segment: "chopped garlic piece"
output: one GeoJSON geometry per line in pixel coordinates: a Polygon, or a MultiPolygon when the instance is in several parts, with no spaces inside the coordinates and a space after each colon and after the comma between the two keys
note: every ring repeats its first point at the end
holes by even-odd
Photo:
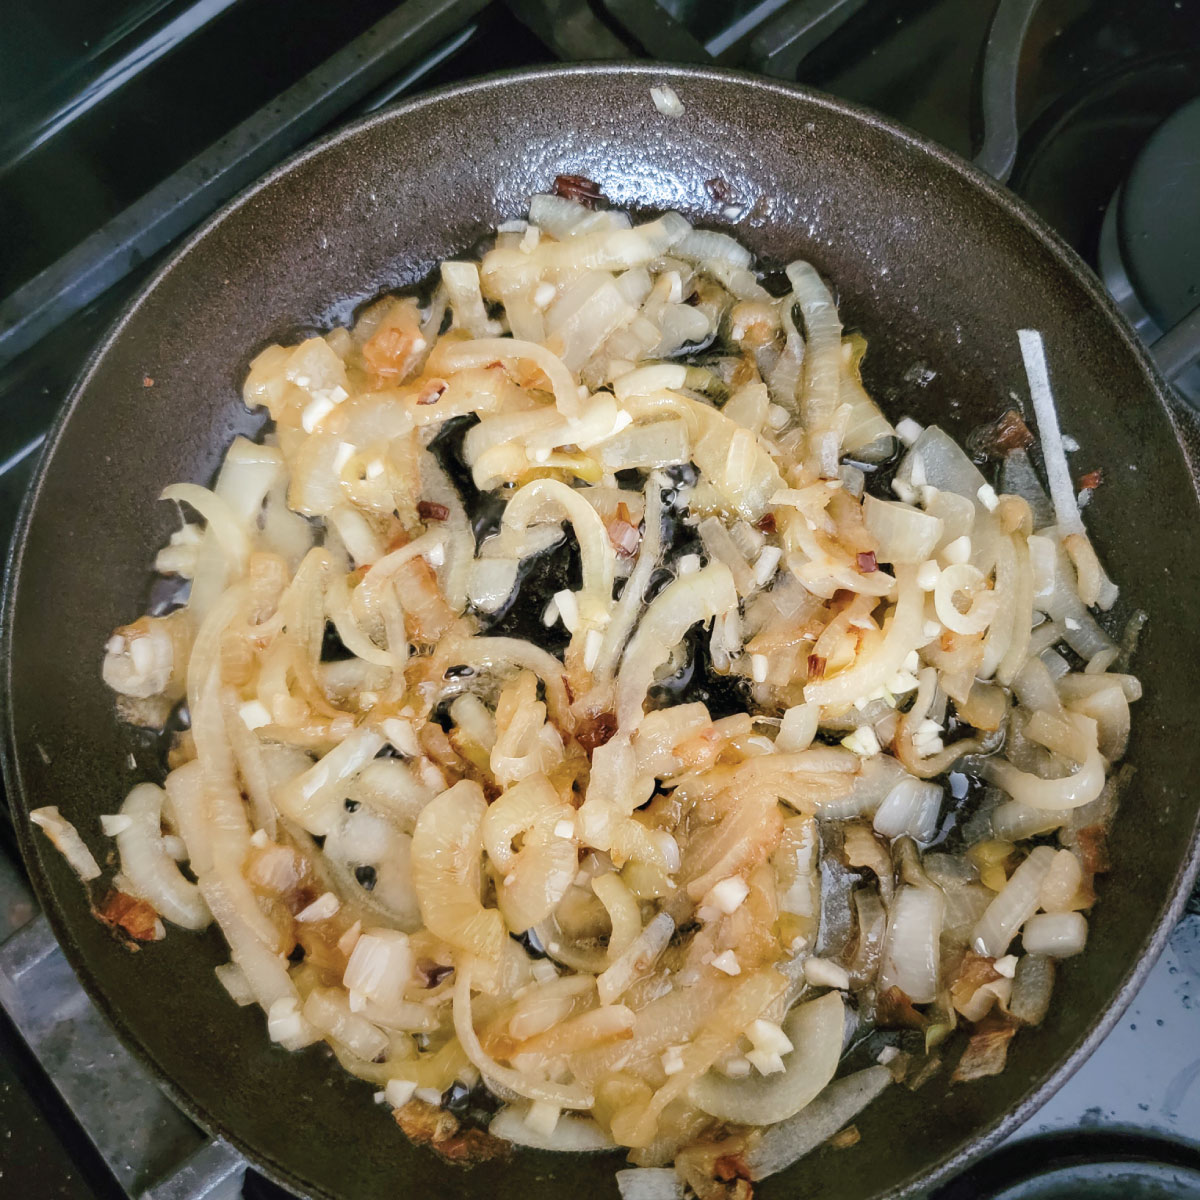
{"type": "Polygon", "coordinates": [[[680,1073],[684,1068],[684,1064],[682,1056],[682,1047],[675,1045],[668,1047],[663,1053],[660,1060],[664,1073],[669,1076],[680,1073]]]}
{"type": "Polygon", "coordinates": [[[558,1123],[561,1113],[561,1108],[557,1105],[544,1101],[532,1101],[524,1120],[525,1125],[533,1131],[545,1137],[552,1135],[558,1123]]]}
{"type": "Polygon", "coordinates": [[[738,874],[722,880],[712,886],[705,899],[706,903],[717,908],[722,913],[731,914],[738,909],[749,895],[749,888],[745,880],[738,874]]]}
{"type": "Polygon", "coordinates": [[[735,976],[741,973],[741,968],[733,950],[727,950],[713,957],[711,965],[715,968],[730,976],[735,976]]]}
{"type": "Polygon", "coordinates": [[[997,959],[993,962],[993,968],[1002,976],[1010,979],[1014,978],[1018,960],[1014,954],[1009,954],[997,959]]]}
{"type": "Polygon", "coordinates": [[[385,1086],[384,1095],[388,1104],[395,1108],[401,1108],[412,1099],[417,1089],[417,1084],[413,1080],[399,1079],[390,1079],[385,1086]]]}
{"type": "Polygon", "coordinates": [[[745,1057],[760,1074],[765,1075],[783,1072],[785,1068],[782,1058],[779,1054],[755,1049],[748,1052],[745,1057]]]}
{"type": "Polygon", "coordinates": [[[769,662],[766,656],[761,654],[751,654],[751,670],[752,678],[755,683],[762,683],[766,681],[769,667],[769,662]]]}
{"type": "Polygon", "coordinates": [[[918,566],[916,577],[917,586],[924,592],[930,592],[934,590],[941,575],[941,571],[936,561],[928,560],[918,566]]]}
{"type": "Polygon", "coordinates": [[[326,892],[296,914],[295,920],[301,922],[308,922],[328,920],[340,910],[340,902],[337,896],[331,892],[326,892]]]}
{"type": "Polygon", "coordinates": [[[106,836],[114,837],[127,831],[133,824],[133,819],[129,816],[122,814],[104,814],[99,818],[102,831],[106,836]]]}
{"type": "Polygon", "coordinates": [[[872,757],[880,753],[881,747],[873,729],[869,726],[864,725],[842,740],[841,744],[855,753],[863,757],[872,757]]]}
{"type": "Polygon", "coordinates": [[[998,498],[994,488],[990,485],[986,483],[978,489],[977,496],[981,504],[989,511],[995,511],[998,506],[998,498]]]}
{"type": "Polygon", "coordinates": [[[685,110],[684,105],[677,94],[671,86],[664,84],[651,87],[650,92],[652,100],[658,112],[667,117],[676,118],[682,116],[685,110]]]}
{"type": "Polygon", "coordinates": [[[962,535],[949,543],[942,551],[942,556],[949,565],[961,564],[969,561],[972,550],[971,539],[966,535],[962,535]]]}
{"type": "Polygon", "coordinates": [[[895,433],[902,443],[910,447],[920,438],[924,428],[912,418],[905,416],[895,425],[895,433]]]}
{"type": "Polygon", "coordinates": [[[556,607],[563,624],[567,631],[573,634],[577,630],[579,623],[579,612],[577,600],[574,592],[564,589],[554,594],[552,601],[556,607]]]}
{"type": "Polygon", "coordinates": [[[564,839],[572,839],[575,835],[575,825],[573,820],[567,819],[562,819],[555,824],[553,832],[556,837],[564,839]]]}
{"type": "Polygon", "coordinates": [[[603,642],[603,634],[598,630],[592,629],[586,634],[584,652],[584,668],[590,672],[595,668],[603,642]]]}
{"type": "Polygon", "coordinates": [[[793,1051],[793,1045],[778,1023],[759,1018],[749,1024],[746,1034],[756,1050],[781,1055],[793,1051]]]}
{"type": "Polygon", "coordinates": [[[407,757],[416,757],[421,753],[412,722],[401,718],[387,718],[381,724],[381,731],[388,740],[401,755],[407,757]]]}
{"type": "Polygon", "coordinates": [[[848,972],[839,964],[829,959],[817,957],[810,957],[803,963],[806,980],[813,986],[833,988],[843,990],[849,989],[851,982],[848,972]]]}
{"type": "Polygon", "coordinates": [[[239,708],[239,715],[244,724],[252,731],[272,723],[272,717],[268,709],[258,699],[242,703],[239,708]]]}

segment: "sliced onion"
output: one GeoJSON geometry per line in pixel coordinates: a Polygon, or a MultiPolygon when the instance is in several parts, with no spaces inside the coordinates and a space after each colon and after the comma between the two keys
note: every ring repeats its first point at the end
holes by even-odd
{"type": "Polygon", "coordinates": [[[1076,722],[1088,722],[1091,727],[1089,739],[1092,747],[1085,760],[1074,773],[1058,779],[1042,779],[1035,775],[1020,770],[1010,762],[995,758],[985,759],[980,765],[979,771],[987,781],[1005,790],[1013,799],[1033,807],[1054,811],[1078,808],[1091,802],[1099,796],[1105,785],[1105,767],[1104,760],[1095,744],[1095,723],[1088,718],[1070,714],[1076,722]]]}
{"type": "Polygon", "coordinates": [[[745,1125],[770,1125],[790,1118],[811,1102],[833,1078],[841,1056],[846,1009],[838,992],[830,992],[818,999],[799,1005],[788,1014],[781,1027],[795,1049],[784,1056],[785,1071],[769,1075],[734,1079],[711,1071],[693,1085],[690,1097],[701,1109],[722,1120],[745,1125]]]}
{"type": "Polygon", "coordinates": [[[827,707],[846,706],[884,686],[900,670],[909,654],[927,640],[924,635],[924,595],[917,586],[915,568],[900,566],[896,568],[897,602],[882,639],[870,655],[861,655],[850,668],[817,682],[810,682],[804,687],[805,701],[827,707]]]}
{"type": "Polygon", "coordinates": [[[363,726],[348,735],[332,750],[301,775],[277,790],[275,800],[281,811],[300,824],[311,834],[323,836],[329,833],[337,819],[346,790],[357,773],[372,760],[385,743],[384,737],[375,729],[363,726]]]}
{"type": "Polygon", "coordinates": [[[803,367],[803,393],[800,408],[810,445],[821,447],[812,466],[827,478],[837,478],[838,452],[837,437],[827,448],[823,440],[831,432],[840,395],[841,367],[841,321],[829,290],[811,264],[795,261],[786,268],[796,302],[800,308],[805,327],[806,349],[803,367]]]}
{"type": "Polygon", "coordinates": [[[921,843],[929,843],[936,835],[943,793],[942,787],[935,783],[916,779],[903,779],[891,790],[875,813],[873,824],[876,831],[889,838],[908,836],[921,843]]]}
{"type": "Polygon", "coordinates": [[[86,882],[99,877],[101,873],[100,867],[73,824],[61,816],[57,806],[46,806],[30,811],[30,820],[43,829],[47,837],[81,879],[86,882]]]}
{"type": "Polygon", "coordinates": [[[944,915],[944,900],[940,889],[933,887],[904,886],[897,892],[890,910],[878,982],[880,990],[898,986],[913,1003],[929,1003],[936,999],[939,979],[939,945],[944,915]]]}
{"type": "Polygon", "coordinates": [[[998,610],[998,596],[988,589],[982,572],[968,562],[947,566],[940,574],[934,590],[935,609],[939,620],[949,629],[956,633],[970,635],[979,633],[988,627],[998,610]],[[970,596],[972,601],[966,610],[960,610],[954,598],[961,593],[970,596]]]}
{"type": "Polygon", "coordinates": [[[943,521],[906,504],[884,500],[868,495],[863,498],[863,517],[868,531],[879,545],[876,554],[879,562],[917,565],[929,559],[942,538],[944,526],[943,521]]]}
{"type": "Polygon", "coordinates": [[[699,621],[706,621],[735,607],[738,602],[736,587],[728,568],[719,563],[712,563],[693,574],[676,579],[650,605],[626,650],[617,683],[617,717],[620,726],[632,729],[641,717],[645,697],[657,671],[666,661],[689,627],[699,621]]]}
{"type": "Polygon", "coordinates": [[[674,1169],[649,1167],[618,1170],[615,1176],[621,1200],[683,1200],[685,1193],[685,1185],[674,1169]]]}
{"type": "Polygon", "coordinates": [[[136,786],[129,794],[121,808],[121,813],[130,819],[130,825],[116,837],[122,870],[136,895],[149,903],[162,916],[176,925],[195,930],[205,928],[211,921],[211,915],[196,885],[185,878],[175,861],[164,847],[161,824],[164,794],[161,788],[149,783],[136,786]]]}
{"type": "Polygon", "coordinates": [[[471,368],[486,367],[496,362],[528,361],[534,364],[546,377],[554,394],[559,411],[564,415],[578,415],[581,405],[579,390],[567,368],[560,358],[540,344],[508,338],[481,338],[458,343],[447,349],[442,360],[443,369],[449,372],[471,368]]]}
{"type": "Polygon", "coordinates": [[[874,1066],[834,1081],[810,1104],[792,1119],[764,1129],[761,1141],[747,1152],[746,1158],[753,1179],[757,1181],[783,1170],[819,1146],[845,1127],[892,1082],[892,1074],[883,1066],[874,1066]]]}
{"type": "Polygon", "coordinates": [[[1070,957],[1083,952],[1087,936],[1087,921],[1081,912],[1040,913],[1027,920],[1022,930],[1022,943],[1027,953],[1058,958],[1070,957]]]}
{"type": "Polygon", "coordinates": [[[532,1129],[526,1122],[529,1104],[509,1103],[492,1120],[488,1127],[489,1134],[516,1144],[540,1150],[573,1153],[593,1153],[612,1150],[616,1144],[593,1119],[563,1114],[559,1119],[552,1133],[545,1135],[532,1129]]]}
{"type": "Polygon", "coordinates": [[[471,969],[469,964],[460,964],[456,970],[453,997],[453,1014],[454,1028],[463,1051],[489,1084],[494,1083],[529,1100],[545,1102],[569,1109],[591,1109],[595,1099],[586,1087],[578,1084],[562,1084],[534,1078],[513,1068],[501,1065],[484,1051],[474,1027],[471,1005],[471,969]]]}
{"type": "Polygon", "coordinates": [[[973,931],[972,946],[979,954],[994,958],[1004,955],[1011,941],[1021,927],[1037,909],[1041,887],[1057,852],[1046,845],[1034,848],[1009,879],[1005,886],[992,901],[973,931]]]}
{"type": "Polygon", "coordinates": [[[634,981],[650,971],[668,944],[675,931],[675,923],[667,913],[658,913],[628,946],[597,978],[597,988],[602,1004],[613,1004],[627,991],[634,981]]]}

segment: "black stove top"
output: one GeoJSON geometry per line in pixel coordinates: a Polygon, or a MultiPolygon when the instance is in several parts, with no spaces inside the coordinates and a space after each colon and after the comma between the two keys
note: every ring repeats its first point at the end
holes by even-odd
{"type": "MultiPolygon", "coordinates": [[[[528,0],[360,0],[351,5],[281,4],[276,0],[43,0],[9,7],[0,52],[0,536],[6,543],[47,430],[89,351],[154,266],[196,223],[282,158],[325,131],[401,96],[497,70],[567,60],[639,57],[722,64],[803,82],[870,106],[1000,174],[1102,275],[1141,334],[1151,340],[1197,305],[1200,268],[1196,176],[1200,98],[1200,4],[1193,0],[528,0]]],[[[79,992],[25,890],[4,805],[0,807],[0,1195],[18,1197],[280,1198],[285,1195],[196,1128],[158,1093],[79,992]]],[[[1134,1005],[1088,1064],[1008,1143],[946,1189],[941,1200],[975,1197],[1200,1196],[1200,916],[1181,924],[1134,1005]]],[[[1177,380],[1181,392],[1200,401],[1195,372],[1177,380]]]]}

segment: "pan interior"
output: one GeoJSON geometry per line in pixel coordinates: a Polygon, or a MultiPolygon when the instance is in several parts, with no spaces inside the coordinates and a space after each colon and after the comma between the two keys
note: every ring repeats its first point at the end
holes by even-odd
{"type": "Polygon", "coordinates": [[[915,1094],[895,1087],[858,1121],[863,1139],[850,1150],[823,1149],[756,1190],[761,1197],[876,1198],[953,1166],[983,1131],[1020,1107],[1092,1033],[1149,950],[1189,862],[1196,816],[1190,729],[1198,715],[1190,646],[1193,602],[1200,591],[1200,527],[1193,485],[1154,378],[1088,274],[1005,197],[959,163],[872,117],[808,93],[722,73],[624,68],[553,70],[468,85],[377,116],[287,166],[239,200],[170,263],[114,331],[78,388],[48,451],[13,567],[7,618],[8,782],[32,873],[70,958],[104,1008],[201,1121],[234,1141],[279,1178],[306,1193],[352,1200],[396,1187],[432,1195],[611,1196],[618,1159],[523,1154],[464,1173],[409,1145],[370,1093],[317,1048],[293,1056],[268,1044],[260,1013],[232,1006],[211,972],[226,956],[219,935],[172,932],[165,942],[131,956],[94,921],[71,871],[24,827],[27,808],[55,802],[97,846],[99,813],[111,812],[134,781],[126,756],[147,754],[135,731],[119,728],[98,668],[108,631],[145,609],[149,564],[174,522],[155,496],[171,480],[209,481],[232,435],[258,427],[238,399],[247,363],[267,343],[334,324],[366,298],[424,277],[439,260],[472,246],[491,225],[521,215],[530,195],[564,172],[592,177],[614,203],[643,210],[677,208],[704,227],[731,228],[711,192],[732,193],[746,213],[730,231],[768,260],[807,257],[835,284],[846,324],[867,335],[866,384],[891,416],[938,422],[958,437],[1026,393],[1015,330],[1030,326],[1044,331],[1063,427],[1079,442],[1078,469],[1104,468],[1105,482],[1087,513],[1097,547],[1124,592],[1116,620],[1141,607],[1151,614],[1136,666],[1146,683],[1128,759],[1139,769],[1113,832],[1113,871],[1104,879],[1087,954],[1064,965],[1047,1024],[1017,1038],[1003,1076],[949,1089],[946,1071],[915,1094]],[[650,84],[669,78],[686,107],[682,118],[664,118],[651,103],[650,84]]]}

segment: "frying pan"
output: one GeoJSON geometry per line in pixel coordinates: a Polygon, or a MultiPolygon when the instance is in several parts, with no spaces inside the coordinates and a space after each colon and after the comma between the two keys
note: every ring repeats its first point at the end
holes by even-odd
{"type": "Polygon", "coordinates": [[[97,349],[50,438],[11,559],[5,615],[5,780],[32,880],[68,957],[99,1006],[187,1112],[297,1193],[350,1200],[380,1195],[612,1198],[619,1159],[525,1153],[463,1172],[410,1145],[364,1084],[348,1077],[318,1047],[293,1055],[269,1045],[258,1011],[234,1007],[212,974],[226,954],[219,935],[172,932],[164,942],[130,955],[92,917],[77,878],[26,820],[29,807],[56,802],[95,847],[100,813],[112,811],[133,781],[156,769],[156,753],[135,731],[119,727],[98,667],[109,630],[145,610],[152,556],[169,534],[173,515],[154,498],[170,480],[209,481],[234,433],[253,433],[261,421],[238,401],[248,361],[267,343],[327,327],[382,290],[411,284],[523,207],[560,172],[588,175],[615,204],[646,210],[677,208],[704,226],[730,225],[705,183],[720,177],[745,211],[734,232],[769,263],[805,256],[836,284],[846,324],[867,334],[866,384],[890,414],[938,421],[959,437],[1026,394],[1015,330],[1043,330],[1064,428],[1080,442],[1076,468],[1105,470],[1088,517],[1100,553],[1123,590],[1116,625],[1137,606],[1152,614],[1136,663],[1147,693],[1137,706],[1129,758],[1139,769],[1116,821],[1112,870],[1104,879],[1086,954],[1064,964],[1046,1024],[1017,1036],[1003,1075],[951,1088],[947,1069],[916,1094],[894,1087],[858,1119],[862,1140],[849,1150],[823,1149],[756,1189],[760,1197],[906,1197],[944,1180],[1030,1115],[1102,1039],[1160,951],[1196,869],[1198,691],[1190,645],[1200,578],[1200,525],[1191,475],[1154,368],[1085,266],[1014,198],[957,158],[866,111],[799,88],[716,70],[621,65],[556,68],[482,80],[421,98],[352,126],[280,167],[211,220],[162,269],[97,349]],[[657,113],[649,87],[669,81],[686,106],[677,120],[657,113]]]}

